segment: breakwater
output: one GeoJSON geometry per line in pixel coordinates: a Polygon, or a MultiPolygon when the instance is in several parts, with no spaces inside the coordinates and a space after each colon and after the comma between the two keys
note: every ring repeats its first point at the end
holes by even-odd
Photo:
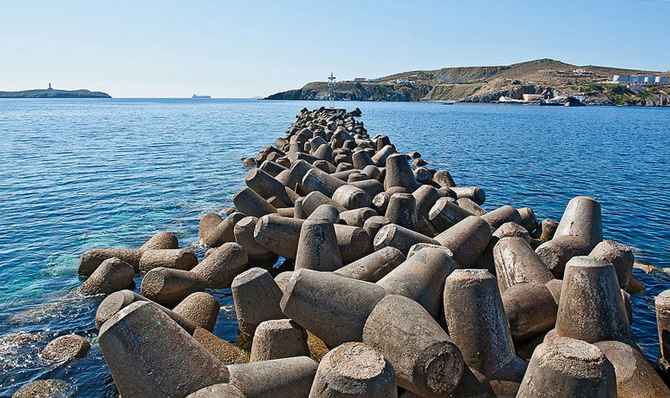
{"type": "MultiPolygon", "coordinates": [[[[132,258],[131,260],[128,260],[132,262],[132,258]]],[[[249,211],[250,213],[252,212],[250,211],[249,211]]],[[[406,198],[405,197],[405,199],[406,199],[406,198]]],[[[297,262],[297,259],[296,260],[297,262]]]]}

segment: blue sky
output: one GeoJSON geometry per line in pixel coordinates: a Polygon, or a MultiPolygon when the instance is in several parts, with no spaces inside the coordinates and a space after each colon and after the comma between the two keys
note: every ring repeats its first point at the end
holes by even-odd
{"type": "Polygon", "coordinates": [[[116,97],[185,97],[197,92],[221,98],[259,96],[298,87],[309,81],[322,80],[332,71],[340,79],[380,76],[410,70],[460,66],[507,64],[540,58],[552,58],[575,64],[590,64],[656,70],[670,70],[670,0],[457,1],[188,1],[98,0],[22,1],[0,0],[0,90],[16,90],[46,86],[49,81],[57,88],[87,88],[105,91],[116,97]]]}

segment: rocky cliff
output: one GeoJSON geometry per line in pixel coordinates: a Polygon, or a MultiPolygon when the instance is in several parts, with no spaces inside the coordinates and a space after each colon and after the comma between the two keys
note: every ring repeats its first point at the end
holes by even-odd
{"type": "MultiPolygon", "coordinates": [[[[543,59],[504,66],[464,67],[446,68],[430,71],[410,71],[382,77],[373,81],[358,82],[346,81],[338,83],[334,90],[335,100],[382,101],[450,101],[473,102],[495,102],[502,96],[520,100],[524,94],[539,94],[549,90],[556,96],[585,95],[587,104],[602,105],[637,105],[658,106],[661,94],[667,98],[670,94],[670,87],[666,86],[647,87],[633,91],[622,85],[605,83],[615,75],[659,75],[659,72],[623,69],[589,65],[579,66],[548,59],[543,59]]],[[[271,95],[266,99],[289,100],[327,100],[329,96],[327,84],[323,82],[312,82],[299,89],[291,90],[271,95]]]]}

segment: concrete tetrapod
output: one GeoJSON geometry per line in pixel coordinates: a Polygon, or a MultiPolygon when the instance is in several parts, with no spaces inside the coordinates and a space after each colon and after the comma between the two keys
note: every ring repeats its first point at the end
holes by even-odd
{"type": "Polygon", "coordinates": [[[282,297],[282,292],[277,284],[268,271],[260,268],[252,268],[235,277],[231,286],[240,332],[249,338],[253,337],[256,329],[260,323],[268,320],[285,318],[280,307],[280,301],[282,297]]]}
{"type": "Polygon", "coordinates": [[[307,343],[307,333],[302,327],[292,320],[286,319],[262,321],[256,329],[254,334],[250,357],[250,362],[254,362],[268,360],[300,356],[309,356],[309,349],[307,343]]]}
{"type": "Polygon", "coordinates": [[[210,247],[217,247],[227,242],[235,242],[234,229],[235,224],[247,216],[240,212],[236,211],[228,215],[228,216],[215,226],[211,227],[203,232],[202,240],[210,247]]]}
{"type": "Polygon", "coordinates": [[[554,278],[553,274],[549,270],[524,238],[518,237],[506,237],[499,240],[494,247],[493,254],[499,288],[502,293],[510,287],[520,283],[532,283],[543,284],[554,278]]]}
{"type": "Polygon", "coordinates": [[[125,398],[142,397],[183,397],[197,390],[214,384],[229,382],[229,373],[227,368],[162,311],[149,302],[137,301],[124,308],[105,322],[101,328],[98,341],[119,393],[125,398]]]}
{"type": "Polygon", "coordinates": [[[626,311],[614,268],[612,264],[585,256],[578,256],[570,260],[567,265],[562,285],[555,331],[558,336],[569,337],[582,340],[591,343],[608,340],[614,340],[628,342],[631,337],[630,328],[626,311]]]}
{"type": "Polygon", "coordinates": [[[146,272],[159,267],[179,269],[189,271],[198,264],[198,259],[193,251],[186,249],[150,249],[152,250],[147,250],[142,254],[139,265],[139,269],[146,272]]]}
{"type": "Polygon", "coordinates": [[[199,390],[188,395],[186,398],[247,398],[238,388],[230,384],[216,384],[211,386],[203,388],[199,390]]]}
{"type": "Polygon", "coordinates": [[[588,256],[598,258],[613,264],[616,272],[620,287],[625,290],[628,286],[629,279],[631,274],[635,259],[632,248],[623,244],[622,243],[610,240],[603,240],[602,242],[598,243],[588,256]]]}
{"type": "Polygon", "coordinates": [[[307,219],[302,225],[295,263],[295,270],[305,268],[320,271],[333,271],[342,267],[343,263],[334,226],[329,220],[311,220],[307,219]]]}
{"type": "Polygon", "coordinates": [[[333,273],[351,278],[374,283],[378,281],[398,266],[405,261],[405,256],[397,249],[393,247],[385,247],[368,255],[337,270],[333,273]]]}
{"type": "Polygon", "coordinates": [[[323,204],[318,207],[306,218],[309,220],[326,220],[332,223],[337,223],[341,217],[339,215],[340,213],[337,207],[331,204],[323,204]]]}
{"type": "Polygon", "coordinates": [[[104,261],[111,258],[117,258],[133,266],[135,271],[139,271],[139,264],[143,251],[136,249],[101,249],[96,248],[88,250],[81,255],[77,273],[84,276],[90,276],[99,266],[104,261]]]}
{"type": "Polygon", "coordinates": [[[526,369],[526,363],[516,356],[514,346],[495,277],[485,269],[457,269],[446,280],[444,294],[444,307],[446,320],[452,341],[459,347],[467,365],[491,380],[500,380],[520,382],[526,369]]]}
{"type": "Polygon", "coordinates": [[[268,214],[277,213],[277,209],[266,201],[263,197],[250,188],[246,187],[238,191],[233,198],[233,202],[238,211],[246,215],[261,217],[268,214]]]}
{"type": "Polygon", "coordinates": [[[393,154],[387,157],[385,161],[386,169],[386,175],[384,181],[384,189],[387,190],[392,187],[396,187],[396,186],[405,188],[410,194],[421,185],[416,180],[409,164],[404,154],[398,154],[393,154]]]}
{"type": "Polygon", "coordinates": [[[99,330],[105,322],[121,310],[136,301],[145,301],[151,303],[165,313],[190,334],[193,334],[197,326],[187,319],[169,309],[158,304],[130,290],[122,290],[111,294],[104,299],[99,305],[95,315],[95,326],[99,330]]]}
{"type": "Polygon", "coordinates": [[[381,352],[365,344],[356,342],[342,344],[329,352],[323,357],[318,367],[315,378],[310,391],[309,398],[397,398],[397,388],[395,384],[395,374],[393,368],[381,352]]]}
{"type": "Polygon", "coordinates": [[[521,217],[516,209],[511,206],[505,205],[481,216],[482,219],[489,223],[489,224],[493,230],[508,222],[513,222],[519,224],[521,221],[521,217]]]}
{"type": "Polygon", "coordinates": [[[565,266],[570,259],[576,256],[581,256],[588,255],[593,247],[585,240],[575,236],[560,236],[553,239],[542,244],[535,250],[537,254],[546,266],[557,279],[562,279],[565,271],[565,266]]]}
{"type": "Polygon", "coordinates": [[[655,307],[661,356],[659,360],[665,369],[670,368],[670,289],[662,292],[655,299],[655,307]]]}
{"type": "Polygon", "coordinates": [[[191,273],[201,278],[206,283],[207,287],[214,288],[228,287],[235,276],[241,273],[247,267],[248,257],[246,253],[242,247],[236,243],[229,242],[224,244],[218,248],[210,255],[191,270],[191,273]]]}
{"type": "Polygon", "coordinates": [[[132,266],[117,258],[112,258],[104,260],[80,287],[79,292],[85,295],[108,294],[127,288],[133,285],[135,272],[132,266]]]}
{"type": "Polygon", "coordinates": [[[290,199],[283,184],[266,172],[259,168],[255,168],[246,173],[245,179],[245,183],[263,198],[267,199],[273,196],[277,197],[285,206],[290,206],[294,203],[290,199]]]}
{"type": "Polygon", "coordinates": [[[344,263],[349,263],[357,260],[373,252],[372,240],[366,231],[360,227],[338,224],[333,224],[339,249],[343,264],[344,263]]]}
{"type": "Polygon", "coordinates": [[[460,350],[452,341],[447,334],[421,305],[406,297],[394,295],[389,295],[379,302],[366,321],[363,333],[363,342],[381,351],[395,369],[396,383],[401,387],[427,398],[443,397],[455,389],[461,379],[464,365],[460,350]]]}
{"type": "Polygon", "coordinates": [[[392,223],[382,227],[377,233],[374,238],[374,249],[377,250],[388,246],[396,248],[406,255],[413,244],[421,243],[440,244],[437,240],[431,238],[420,233],[392,223]]]}
{"type": "Polygon", "coordinates": [[[174,233],[165,231],[160,231],[155,234],[140,247],[141,251],[151,250],[170,249],[177,249],[179,246],[178,240],[174,233]]]}
{"type": "Polygon", "coordinates": [[[459,187],[453,186],[448,188],[453,191],[456,195],[457,199],[468,199],[474,202],[475,204],[480,206],[483,205],[486,199],[485,191],[478,187],[459,187]]]}
{"type": "Polygon", "coordinates": [[[176,305],[189,295],[196,292],[204,290],[207,285],[203,278],[189,271],[158,267],[153,269],[146,274],[141,283],[141,291],[142,295],[151,300],[164,305],[176,305]]]}
{"type": "Polygon", "coordinates": [[[561,396],[575,398],[612,398],[617,396],[617,391],[615,371],[611,363],[596,346],[580,340],[569,338],[557,338],[544,342],[535,349],[518,392],[517,398],[537,398],[550,396],[561,396]]]}
{"type": "Polygon", "coordinates": [[[574,236],[585,240],[593,248],[603,240],[602,230],[601,209],[599,202],[589,197],[583,196],[579,196],[570,200],[556,229],[554,238],[562,236],[574,236]]]}
{"type": "Polygon", "coordinates": [[[472,213],[454,203],[453,204],[453,199],[446,197],[440,197],[435,203],[429,211],[428,216],[430,221],[438,231],[442,232],[453,226],[467,217],[473,215],[472,213]]]}
{"type": "Polygon", "coordinates": [[[210,294],[202,292],[197,292],[188,296],[177,305],[172,311],[174,313],[189,321],[192,324],[196,326],[212,332],[216,323],[220,308],[218,301],[210,294]]]}
{"type": "Polygon", "coordinates": [[[295,260],[297,251],[301,228],[304,220],[288,218],[275,215],[272,215],[259,218],[254,231],[254,239],[262,246],[276,254],[290,260],[295,260]]]}
{"type": "Polygon", "coordinates": [[[473,266],[488,244],[492,235],[490,227],[488,223],[480,218],[475,216],[469,216],[435,237],[435,240],[452,251],[454,260],[457,268],[467,268],[473,266]]]}
{"type": "Polygon", "coordinates": [[[321,339],[330,347],[335,347],[345,342],[360,341],[366,319],[374,307],[384,296],[384,289],[372,283],[361,281],[330,273],[316,271],[305,269],[295,271],[284,292],[281,302],[281,308],[284,314],[321,339]]]}
{"type": "Polygon", "coordinates": [[[512,286],[503,292],[501,296],[506,317],[509,321],[510,333],[515,344],[535,338],[552,329],[555,325],[558,306],[553,296],[548,288],[543,284],[522,283],[512,286]]]}
{"type": "Polygon", "coordinates": [[[416,200],[412,194],[404,193],[396,193],[391,196],[384,216],[389,219],[393,223],[415,231],[417,230],[417,219],[416,200]]]}
{"type": "Polygon", "coordinates": [[[302,356],[241,364],[237,364],[228,366],[230,374],[230,383],[236,387],[248,398],[286,398],[307,397],[314,379],[318,365],[315,361],[306,356],[302,356]]]}
{"type": "Polygon", "coordinates": [[[365,207],[369,207],[371,203],[371,199],[365,191],[353,185],[342,185],[336,189],[332,196],[332,200],[341,206],[347,209],[353,209],[365,207]]]}
{"type": "Polygon", "coordinates": [[[277,258],[277,255],[258,243],[254,237],[254,232],[259,218],[248,216],[237,222],[234,227],[235,242],[244,248],[249,260],[249,266],[264,265],[276,262],[277,258]]]}
{"type": "Polygon", "coordinates": [[[637,397],[656,398],[670,397],[670,390],[649,363],[643,354],[635,348],[627,344],[617,341],[602,341],[595,344],[612,364],[616,373],[617,397],[622,398],[633,398],[637,397]]]}
{"type": "Polygon", "coordinates": [[[420,250],[376,283],[384,289],[387,295],[392,294],[408,297],[420,304],[437,320],[440,316],[445,279],[455,268],[452,259],[445,249],[427,247],[420,250]]]}

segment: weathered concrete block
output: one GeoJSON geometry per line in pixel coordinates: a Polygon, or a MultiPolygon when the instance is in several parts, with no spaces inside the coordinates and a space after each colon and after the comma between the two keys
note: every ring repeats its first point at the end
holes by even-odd
{"type": "Polygon", "coordinates": [[[526,240],[520,237],[507,237],[499,240],[495,246],[493,252],[499,289],[503,292],[512,286],[522,283],[529,283],[544,284],[555,277],[553,275],[531,247],[526,240]]]}
{"type": "Polygon", "coordinates": [[[266,201],[265,199],[253,190],[249,188],[243,188],[236,193],[233,198],[233,202],[238,210],[243,214],[257,217],[261,217],[268,214],[277,213],[277,209],[266,201]]]}
{"type": "Polygon", "coordinates": [[[359,260],[361,258],[369,254],[373,251],[372,240],[365,230],[359,227],[339,224],[334,224],[334,228],[339,249],[343,264],[359,260]]]}
{"type": "Polygon", "coordinates": [[[421,250],[400,265],[376,283],[384,289],[387,295],[392,294],[399,295],[410,298],[420,304],[430,313],[433,318],[438,319],[442,308],[442,298],[445,280],[455,267],[452,259],[446,250],[428,247],[421,250]]]}
{"type": "Polygon", "coordinates": [[[140,260],[139,268],[142,271],[148,272],[152,269],[160,267],[177,269],[189,271],[198,264],[198,259],[193,251],[186,249],[153,249],[144,251],[140,260]]]}
{"type": "Polygon", "coordinates": [[[210,294],[202,292],[197,292],[189,295],[176,306],[173,310],[174,313],[189,321],[193,325],[200,327],[212,332],[216,323],[220,308],[218,301],[210,294]]]}
{"type": "Polygon", "coordinates": [[[519,214],[521,218],[520,225],[524,228],[530,233],[534,232],[538,228],[539,224],[535,215],[533,211],[530,207],[523,207],[518,209],[517,209],[519,214]]]}
{"type": "Polygon", "coordinates": [[[351,278],[374,283],[385,276],[403,262],[405,261],[405,256],[397,248],[391,247],[385,247],[353,262],[335,271],[334,273],[340,275],[351,278]]]}
{"type": "Polygon", "coordinates": [[[392,154],[386,158],[385,164],[386,166],[386,175],[384,181],[384,188],[387,190],[392,187],[398,186],[406,189],[411,193],[421,185],[416,180],[409,164],[404,154],[392,154]]]}
{"type": "Polygon", "coordinates": [[[599,203],[595,200],[589,197],[583,196],[579,196],[570,200],[565,210],[557,228],[554,237],[567,236],[574,236],[582,239],[589,243],[592,248],[602,241],[602,231],[601,208],[599,203]]]}
{"type": "Polygon", "coordinates": [[[151,250],[170,249],[177,249],[179,246],[178,240],[174,233],[165,231],[160,231],[155,234],[146,242],[140,247],[141,251],[151,250]]]}
{"type": "Polygon", "coordinates": [[[371,199],[365,191],[353,185],[346,184],[339,187],[333,192],[332,198],[337,204],[350,210],[365,207],[369,207],[371,203],[371,199]]]}
{"type": "Polygon", "coordinates": [[[444,294],[444,304],[445,316],[451,339],[459,348],[467,365],[491,380],[502,380],[520,382],[525,371],[525,363],[516,356],[510,331],[495,277],[486,270],[476,269],[460,269],[454,271],[446,280],[444,294]]]}
{"type": "Polygon", "coordinates": [[[371,347],[362,343],[352,342],[342,344],[325,355],[319,365],[309,394],[309,398],[390,398],[397,397],[397,389],[395,383],[395,373],[392,366],[386,359],[382,353],[371,347]]]}
{"type": "Polygon", "coordinates": [[[265,216],[258,219],[254,232],[254,239],[261,245],[267,249],[283,257],[294,261],[296,257],[301,227],[305,220],[293,219],[277,216],[265,216]]]}
{"type": "Polygon", "coordinates": [[[255,168],[246,173],[245,179],[245,183],[263,198],[267,199],[274,195],[276,197],[285,205],[280,207],[290,207],[293,203],[290,199],[285,189],[285,186],[271,175],[259,168],[255,168]]]}
{"type": "Polygon", "coordinates": [[[379,302],[368,318],[363,331],[363,342],[380,350],[393,366],[396,376],[396,384],[403,388],[429,398],[445,396],[455,389],[459,382],[463,373],[463,358],[459,349],[426,310],[416,302],[403,296],[389,295],[379,302]]]}
{"type": "Polygon", "coordinates": [[[80,287],[79,292],[84,295],[109,294],[129,287],[133,285],[135,272],[131,265],[117,258],[111,258],[103,261],[80,287]]]}
{"type": "Polygon", "coordinates": [[[579,256],[588,255],[592,248],[587,241],[575,236],[559,236],[542,244],[535,250],[537,254],[546,266],[556,278],[562,279],[565,271],[565,266],[572,257],[579,256]]]}
{"type": "Polygon", "coordinates": [[[293,357],[273,360],[231,365],[228,368],[230,372],[230,384],[236,387],[248,398],[286,398],[307,397],[315,376],[318,365],[315,361],[307,357],[293,357]]]}
{"type": "Polygon", "coordinates": [[[589,256],[606,261],[614,265],[619,284],[622,289],[626,289],[628,285],[635,259],[632,248],[623,244],[622,243],[610,240],[604,240],[596,245],[589,255],[589,256]]]}
{"type": "Polygon", "coordinates": [[[394,224],[389,224],[382,227],[375,236],[373,243],[375,250],[379,250],[385,247],[394,247],[401,251],[403,254],[407,254],[409,250],[414,244],[420,243],[441,244],[436,240],[422,234],[401,226],[394,224]]]}
{"type": "Polygon", "coordinates": [[[435,237],[435,240],[452,251],[457,268],[467,268],[473,266],[488,244],[491,238],[491,230],[489,224],[480,218],[473,216],[469,216],[435,237]]]}
{"type": "Polygon", "coordinates": [[[99,305],[95,315],[95,325],[99,330],[105,322],[121,310],[136,301],[145,301],[150,303],[165,313],[176,322],[180,326],[189,333],[192,334],[196,327],[192,322],[175,313],[171,310],[140,295],[130,290],[122,290],[111,294],[104,299],[99,305]]]}
{"type": "Polygon", "coordinates": [[[385,217],[387,218],[393,223],[415,231],[417,230],[417,219],[416,200],[412,194],[404,193],[396,193],[391,196],[386,210],[385,217]]]}
{"type": "Polygon", "coordinates": [[[437,200],[428,213],[429,220],[437,230],[441,232],[445,231],[464,219],[474,214],[452,202],[451,198],[446,197],[442,197],[437,200]]]}
{"type": "Polygon", "coordinates": [[[242,247],[236,243],[225,243],[214,251],[211,255],[206,258],[190,271],[191,273],[201,278],[206,283],[207,287],[216,288],[227,287],[232,282],[233,278],[245,270],[248,262],[248,256],[242,247]]]}
{"type": "Polygon", "coordinates": [[[306,220],[302,225],[295,263],[295,270],[305,268],[320,271],[333,271],[342,267],[343,263],[339,248],[334,226],[330,221],[324,220],[306,220]]]}
{"type": "Polygon", "coordinates": [[[188,395],[187,398],[210,398],[214,397],[235,398],[247,398],[238,388],[230,384],[216,384],[211,386],[203,388],[199,390],[188,395]]]}
{"type": "Polygon", "coordinates": [[[142,295],[151,300],[164,305],[176,305],[189,295],[196,292],[204,290],[207,285],[206,281],[201,277],[189,271],[158,267],[148,272],[142,280],[141,289],[142,295]]]}
{"type": "Polygon", "coordinates": [[[331,204],[323,204],[316,208],[307,218],[309,220],[325,220],[331,223],[338,223],[340,218],[340,213],[337,207],[331,204]]]}
{"type": "Polygon", "coordinates": [[[347,225],[351,226],[362,227],[367,219],[374,216],[378,215],[376,211],[367,207],[363,207],[365,208],[361,208],[350,210],[340,212],[340,221],[347,225]]]}
{"type": "Polygon", "coordinates": [[[235,278],[231,287],[235,305],[235,309],[238,321],[240,332],[251,338],[260,323],[268,320],[285,318],[280,307],[280,301],[282,297],[282,291],[272,277],[268,271],[260,268],[252,268],[241,274],[235,278]]]}
{"type": "Polygon", "coordinates": [[[612,364],[616,375],[617,397],[625,398],[642,397],[655,398],[670,397],[670,390],[649,363],[643,354],[635,348],[627,344],[617,341],[602,341],[595,344],[612,364]]]}
{"type": "Polygon", "coordinates": [[[118,390],[124,398],[143,397],[182,397],[200,389],[214,384],[229,382],[229,373],[227,368],[175,322],[158,308],[147,302],[137,301],[124,308],[103,324],[99,336],[99,344],[118,390]]]}
{"type": "Polygon", "coordinates": [[[89,276],[93,274],[93,273],[103,261],[112,258],[117,258],[133,266],[135,271],[139,271],[139,263],[143,252],[138,249],[99,249],[95,248],[88,250],[81,255],[78,270],[78,275],[89,276]]]}
{"type": "Polygon", "coordinates": [[[521,384],[517,397],[526,398],[545,397],[549,394],[558,394],[562,396],[578,398],[609,398],[617,396],[616,376],[612,365],[597,347],[584,341],[568,338],[558,338],[539,345],[534,352],[529,364],[527,372],[521,384]]]}
{"type": "Polygon", "coordinates": [[[521,218],[517,210],[511,206],[507,205],[498,208],[481,216],[482,219],[489,223],[492,229],[496,229],[505,223],[509,222],[513,222],[518,224],[521,222],[521,218]]]}
{"type": "Polygon", "coordinates": [[[236,211],[229,215],[217,225],[210,228],[203,233],[202,240],[210,247],[217,247],[222,245],[227,242],[235,242],[234,229],[236,223],[245,218],[245,214],[236,211]]]}
{"type": "Polygon", "coordinates": [[[484,190],[478,187],[459,187],[453,186],[448,188],[455,193],[458,199],[468,199],[480,206],[485,203],[486,197],[484,190]]]}
{"type": "Polygon", "coordinates": [[[350,341],[361,341],[363,327],[368,316],[374,307],[384,296],[384,289],[374,284],[353,279],[330,273],[302,269],[295,272],[285,289],[281,304],[281,308],[284,314],[297,322],[306,329],[313,333],[331,347],[350,341]]]}
{"type": "Polygon", "coordinates": [[[630,328],[623,300],[613,264],[585,256],[579,256],[569,260],[563,281],[555,331],[558,336],[575,338],[592,343],[608,340],[615,340],[627,342],[631,337],[630,328]]]}
{"type": "Polygon", "coordinates": [[[255,330],[251,352],[250,361],[254,362],[291,357],[304,356],[309,356],[309,349],[307,343],[307,333],[302,327],[292,320],[286,319],[262,321],[255,330]]]}
{"type": "Polygon", "coordinates": [[[554,328],[558,309],[558,306],[553,296],[548,288],[543,284],[521,283],[512,286],[504,291],[501,296],[506,317],[509,322],[510,333],[515,344],[530,340],[554,328]]]}

